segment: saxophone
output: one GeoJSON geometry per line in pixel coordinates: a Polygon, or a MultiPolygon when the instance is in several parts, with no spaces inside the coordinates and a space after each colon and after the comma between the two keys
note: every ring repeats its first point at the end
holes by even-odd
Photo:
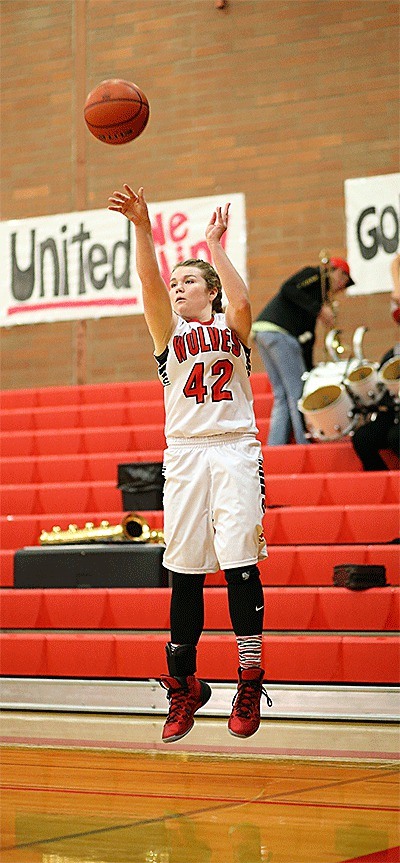
{"type": "MultiPolygon", "coordinates": [[[[331,280],[331,271],[330,254],[327,249],[322,249],[319,254],[321,282],[322,300],[332,308],[336,324],[337,312],[335,305],[330,296],[331,280]]],[[[334,362],[337,362],[346,349],[342,344],[340,338],[341,330],[334,328],[327,333],[325,340],[325,350],[334,362]]]]}
{"type": "Polygon", "coordinates": [[[97,542],[116,542],[157,543],[162,544],[164,540],[163,530],[151,529],[145,519],[134,512],[130,512],[122,520],[120,524],[112,525],[106,520],[102,520],[97,527],[93,522],[87,522],[82,529],[74,524],[70,524],[67,530],[62,530],[60,526],[53,526],[51,531],[42,531],[38,541],[42,545],[52,545],[97,542]]]}

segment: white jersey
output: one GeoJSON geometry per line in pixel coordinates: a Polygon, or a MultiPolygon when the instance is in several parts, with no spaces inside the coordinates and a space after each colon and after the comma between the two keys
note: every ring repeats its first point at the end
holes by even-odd
{"type": "Polygon", "coordinates": [[[224,314],[218,312],[208,322],[186,321],[179,317],[174,331],[162,355],[156,357],[159,376],[164,388],[165,415],[165,433],[167,441],[172,438],[188,438],[230,434],[256,434],[258,430],[255,419],[252,392],[249,379],[250,371],[250,349],[242,344],[235,333],[228,328],[224,314]]]}

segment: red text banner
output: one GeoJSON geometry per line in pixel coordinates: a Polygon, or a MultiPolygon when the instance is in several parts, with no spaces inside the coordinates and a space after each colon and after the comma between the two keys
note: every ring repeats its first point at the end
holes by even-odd
{"type": "MultiPolygon", "coordinates": [[[[140,283],[135,269],[135,235],[133,225],[118,213],[103,209],[0,222],[0,241],[2,265],[0,279],[0,326],[143,313],[140,283]]],[[[241,275],[246,279],[246,223],[244,194],[236,194],[186,199],[148,204],[158,260],[163,279],[168,283],[170,271],[177,261],[193,258],[211,259],[205,238],[205,228],[216,206],[231,202],[229,226],[224,238],[226,250],[241,275]]]]}

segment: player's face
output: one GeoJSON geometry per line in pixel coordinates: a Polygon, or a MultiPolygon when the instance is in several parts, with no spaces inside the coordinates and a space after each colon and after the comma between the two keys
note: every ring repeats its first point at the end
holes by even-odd
{"type": "Polygon", "coordinates": [[[212,302],[216,293],[215,289],[210,290],[199,268],[192,266],[174,268],[170,281],[170,297],[172,306],[174,311],[186,320],[195,320],[205,321],[210,319],[212,302]]]}

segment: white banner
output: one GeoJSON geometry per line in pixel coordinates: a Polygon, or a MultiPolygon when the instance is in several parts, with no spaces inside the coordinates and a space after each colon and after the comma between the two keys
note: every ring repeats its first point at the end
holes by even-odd
{"type": "MultiPolygon", "coordinates": [[[[141,289],[135,266],[135,235],[133,225],[118,213],[104,209],[54,215],[0,223],[1,274],[0,279],[0,326],[143,313],[141,289]]],[[[205,238],[205,228],[216,206],[231,202],[229,227],[224,237],[225,250],[242,277],[246,280],[246,219],[244,194],[236,194],[187,199],[148,204],[154,239],[161,272],[164,279],[168,284],[170,271],[177,261],[192,258],[211,259],[205,238]]]]}
{"type": "Polygon", "coordinates": [[[400,203],[400,173],[345,180],[345,205],[348,260],[355,285],[347,290],[349,294],[368,294],[391,291],[393,287],[390,271],[390,264],[399,247],[400,203]]]}

